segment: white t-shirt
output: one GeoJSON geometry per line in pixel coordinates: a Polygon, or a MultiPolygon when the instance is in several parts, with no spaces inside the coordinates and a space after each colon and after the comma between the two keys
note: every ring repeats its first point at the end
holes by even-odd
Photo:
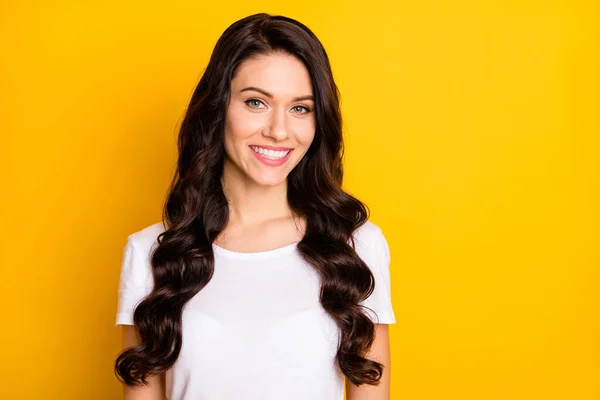
{"type": "MultiPolygon", "coordinates": [[[[188,302],[183,311],[182,328],[183,344],[179,358],[166,375],[167,396],[171,400],[343,400],[344,376],[335,361],[338,344],[338,327],[319,303],[320,278],[311,265],[304,260],[297,249],[297,242],[283,247],[263,252],[247,253],[234,252],[213,244],[215,259],[214,275],[208,284],[188,302]]],[[[124,251],[119,289],[116,325],[133,325],[133,312],[136,305],[153,289],[153,278],[151,273],[150,256],[157,243],[157,236],[165,230],[161,222],[129,235],[124,251]]],[[[388,244],[380,228],[369,221],[354,232],[357,253],[371,269],[375,278],[375,290],[363,304],[376,313],[367,312],[372,321],[384,324],[396,323],[390,293],[390,254],[388,244]]]]}

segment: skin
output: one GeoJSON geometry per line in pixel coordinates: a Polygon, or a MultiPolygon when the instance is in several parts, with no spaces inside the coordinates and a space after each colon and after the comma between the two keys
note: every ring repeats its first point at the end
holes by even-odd
{"type": "MultiPolygon", "coordinates": [[[[287,202],[287,176],[307,152],[314,138],[316,126],[312,85],[310,74],[302,62],[293,56],[280,52],[245,59],[231,83],[231,94],[225,122],[225,156],[222,183],[229,206],[230,214],[228,225],[214,242],[220,246],[236,252],[256,252],[278,248],[303,239],[306,223],[302,218],[293,214],[287,202]],[[280,166],[267,166],[257,159],[249,145],[285,147],[293,149],[287,162],[280,166]]],[[[346,382],[346,400],[389,400],[389,342],[387,325],[376,325],[376,339],[368,357],[385,364],[384,375],[379,386],[363,386],[359,388],[346,382]]],[[[149,379],[150,385],[135,389],[125,388],[125,400],[163,400],[165,396],[165,376],[155,376],[149,379]]],[[[130,347],[138,342],[133,326],[124,326],[124,347],[130,347]]]]}
{"type": "Polygon", "coordinates": [[[389,333],[389,326],[386,324],[375,324],[375,340],[366,358],[376,361],[384,365],[382,376],[380,380],[379,385],[375,386],[371,385],[362,385],[358,387],[348,380],[345,380],[346,400],[390,400],[390,381],[391,363],[389,333]]]}
{"type": "MultiPolygon", "coordinates": [[[[124,400],[166,400],[165,379],[164,374],[148,377],[148,385],[131,388],[123,384],[124,400]]],[[[134,326],[123,326],[123,348],[125,349],[136,345],[139,343],[139,339],[135,330],[134,326]]]]}
{"type": "Polygon", "coordinates": [[[249,252],[274,249],[299,240],[303,237],[304,222],[292,213],[287,201],[287,176],[307,152],[314,138],[316,126],[311,78],[304,64],[296,58],[284,53],[278,52],[249,59],[242,63],[231,84],[231,95],[225,123],[225,152],[223,179],[224,191],[229,203],[230,217],[228,225],[217,239],[216,244],[234,251],[249,252]],[[265,165],[256,157],[249,145],[285,147],[293,149],[286,163],[280,166],[265,165]]]}

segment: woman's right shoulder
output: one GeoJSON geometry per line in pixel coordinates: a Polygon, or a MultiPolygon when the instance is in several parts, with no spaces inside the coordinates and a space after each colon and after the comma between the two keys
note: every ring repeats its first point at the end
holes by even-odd
{"type": "Polygon", "coordinates": [[[158,236],[167,229],[162,222],[157,222],[153,224],[145,227],[128,235],[128,242],[138,253],[147,255],[151,253],[158,244],[158,236]]]}

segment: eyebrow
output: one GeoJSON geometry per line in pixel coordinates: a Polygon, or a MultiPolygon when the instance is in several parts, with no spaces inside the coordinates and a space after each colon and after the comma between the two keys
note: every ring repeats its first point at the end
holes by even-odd
{"type": "MultiPolygon", "coordinates": [[[[255,91],[261,93],[266,96],[270,98],[274,98],[272,94],[266,91],[256,87],[247,87],[239,91],[241,93],[245,91],[255,91]]],[[[302,96],[293,98],[292,101],[296,102],[299,101],[309,100],[314,101],[314,97],[311,95],[305,95],[307,96],[302,96]]]]}

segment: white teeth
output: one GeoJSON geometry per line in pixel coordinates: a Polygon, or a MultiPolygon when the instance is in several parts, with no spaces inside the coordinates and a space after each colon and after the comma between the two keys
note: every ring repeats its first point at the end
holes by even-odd
{"type": "Polygon", "coordinates": [[[263,155],[265,157],[271,159],[280,159],[284,157],[288,154],[290,150],[282,151],[277,151],[264,149],[256,146],[250,146],[252,150],[259,154],[263,155]]]}

